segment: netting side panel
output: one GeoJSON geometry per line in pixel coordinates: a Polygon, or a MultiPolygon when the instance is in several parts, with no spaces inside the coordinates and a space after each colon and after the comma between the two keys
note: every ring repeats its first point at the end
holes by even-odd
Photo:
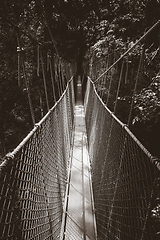
{"type": "MultiPolygon", "coordinates": [[[[103,240],[107,230],[107,225],[105,225],[109,222],[110,214],[112,210],[112,205],[114,197],[114,193],[117,179],[118,171],[120,165],[121,153],[123,145],[123,140],[124,140],[121,134],[122,132],[122,127],[117,124],[116,122],[112,122],[111,118],[110,135],[106,137],[108,138],[106,140],[106,144],[101,147],[99,147],[99,155],[102,163],[102,171],[98,173],[100,176],[101,183],[99,189],[96,204],[97,213],[96,215],[97,219],[97,223],[99,235],[103,240]],[[101,148],[105,150],[101,151],[101,148]]],[[[105,136],[105,130],[107,126],[108,128],[107,124],[104,124],[103,131],[105,136]]],[[[96,172],[96,167],[95,170],[96,172]]]]}
{"type": "Polygon", "coordinates": [[[88,94],[87,105],[85,106],[86,112],[86,121],[89,144],[89,151],[92,168],[92,178],[94,199],[98,234],[98,239],[103,240],[107,239],[110,240],[114,239],[125,240],[133,239],[135,240],[142,239],[140,240],[159,239],[157,238],[153,220],[151,216],[152,205],[154,193],[155,181],[159,175],[159,171],[151,161],[149,156],[140,146],[134,138],[118,120],[104,106],[94,91],[94,87],[91,83],[88,94]]]}
{"type": "Polygon", "coordinates": [[[155,232],[154,233],[153,219],[151,219],[151,204],[154,190],[154,184],[155,178],[158,173],[156,167],[151,163],[149,158],[144,152],[137,144],[131,136],[127,134],[124,129],[123,134],[126,138],[126,143],[122,160],[121,166],[119,170],[119,176],[117,180],[117,187],[115,190],[114,199],[112,208],[112,212],[110,215],[110,219],[108,228],[109,232],[108,235],[109,239],[114,239],[118,237],[118,239],[143,239],[147,240],[152,239],[157,239],[155,232]]]}
{"type": "Polygon", "coordinates": [[[85,105],[85,113],[87,116],[86,121],[86,125],[88,137],[90,136],[90,133],[92,124],[89,122],[94,120],[92,120],[93,104],[94,102],[93,103],[94,98],[93,93],[93,86],[90,84],[88,84],[87,95],[88,93],[87,100],[87,105],[85,105]]]}
{"type": "Polygon", "coordinates": [[[69,90],[66,94],[67,108],[67,113],[69,124],[69,133],[71,142],[70,143],[72,144],[73,135],[74,121],[74,109],[75,105],[74,103],[75,101],[74,96],[74,91],[73,82],[72,80],[69,86],[69,90]]]}
{"type": "Polygon", "coordinates": [[[46,202],[47,201],[45,188],[44,185],[44,179],[42,167],[42,160],[40,155],[39,157],[39,139],[35,134],[29,141],[19,154],[16,155],[13,162],[10,158],[13,163],[14,167],[10,170],[7,165],[2,171],[2,176],[1,181],[3,192],[2,190],[1,203],[1,227],[2,231],[1,235],[1,239],[29,239],[33,238],[33,236],[41,238],[41,239],[50,237],[52,240],[49,224],[48,214],[46,202]],[[12,179],[11,183],[8,178],[12,179]],[[12,186],[12,181],[14,183],[12,186]]]}
{"type": "Polygon", "coordinates": [[[28,139],[27,141],[14,156],[13,159],[11,157],[7,159],[0,169],[1,196],[0,201],[0,222],[0,239],[42,239],[59,239],[65,191],[67,181],[68,165],[70,155],[70,151],[72,139],[72,135],[70,132],[73,128],[73,119],[72,108],[74,105],[74,98],[70,97],[72,96],[71,87],[69,87],[66,93],[63,97],[42,122],[28,139]]]}

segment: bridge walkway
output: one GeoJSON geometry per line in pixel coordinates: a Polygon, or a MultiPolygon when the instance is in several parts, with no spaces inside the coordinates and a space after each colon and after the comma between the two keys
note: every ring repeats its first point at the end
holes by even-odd
{"type": "Polygon", "coordinates": [[[91,178],[90,167],[90,163],[87,148],[87,140],[85,123],[84,114],[84,109],[82,99],[82,90],[81,81],[82,80],[78,79],[77,90],[77,99],[75,109],[75,130],[73,150],[72,158],[71,163],[71,168],[70,183],[68,199],[68,205],[66,215],[66,223],[64,235],[63,239],[68,240],[77,240],[81,239],[88,240],[92,240],[96,239],[95,216],[94,218],[92,191],[91,178]]]}

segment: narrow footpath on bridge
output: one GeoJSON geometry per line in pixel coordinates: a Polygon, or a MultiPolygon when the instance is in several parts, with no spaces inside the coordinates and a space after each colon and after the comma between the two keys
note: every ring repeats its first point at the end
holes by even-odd
{"type": "Polygon", "coordinates": [[[77,97],[75,109],[75,131],[74,138],[73,151],[71,163],[71,169],[69,189],[66,217],[65,231],[64,232],[63,239],[68,240],[77,240],[81,239],[88,240],[96,240],[96,233],[95,218],[93,206],[94,206],[93,202],[92,187],[91,182],[90,163],[87,148],[87,139],[85,123],[84,108],[82,98],[82,87],[80,78],[78,78],[77,89],[77,97]]]}

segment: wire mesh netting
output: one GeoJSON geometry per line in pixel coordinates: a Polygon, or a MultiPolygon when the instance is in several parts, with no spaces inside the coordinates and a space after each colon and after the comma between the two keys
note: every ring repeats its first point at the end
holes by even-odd
{"type": "Polygon", "coordinates": [[[92,168],[93,192],[94,196],[98,236],[98,239],[106,239],[113,240],[118,239],[122,240],[131,239],[137,240],[141,239],[145,240],[158,239],[156,225],[152,216],[152,211],[155,201],[157,188],[156,187],[159,180],[160,173],[151,156],[125,125],[120,122],[104,104],[98,96],[93,83],[89,80],[87,84],[87,90],[85,100],[86,123],[89,146],[89,151],[92,168]]]}
{"type": "Polygon", "coordinates": [[[74,106],[74,102],[73,81],[70,81],[66,90],[62,97],[40,122],[38,123],[30,134],[26,138],[5,160],[1,165],[0,170],[1,193],[0,208],[1,206],[0,225],[0,239],[59,239],[66,185],[67,181],[67,175],[71,149],[72,141],[72,136],[74,125],[74,116],[73,112],[74,106]]]}

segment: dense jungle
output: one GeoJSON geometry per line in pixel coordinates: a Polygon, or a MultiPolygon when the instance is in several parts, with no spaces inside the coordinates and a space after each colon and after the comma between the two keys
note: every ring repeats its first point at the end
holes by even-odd
{"type": "MultiPolygon", "coordinates": [[[[47,111],[43,86],[43,71],[38,72],[39,62],[39,54],[38,49],[41,47],[43,54],[45,65],[44,69],[47,81],[50,74],[47,66],[49,57],[49,51],[58,55],[67,61],[75,64],[76,74],[81,74],[93,55],[94,53],[96,61],[102,58],[104,62],[108,52],[117,50],[122,53],[126,50],[129,44],[133,43],[150,27],[159,19],[160,13],[160,3],[158,0],[128,1],[116,0],[112,1],[94,0],[61,0],[57,1],[45,0],[41,1],[33,0],[18,1],[12,0],[6,0],[1,3],[0,10],[0,32],[1,36],[0,45],[0,65],[1,69],[0,74],[0,140],[1,144],[0,151],[1,156],[12,150],[24,137],[32,129],[33,125],[31,114],[29,109],[28,94],[32,100],[32,106],[35,116],[35,121],[38,122],[47,111]]],[[[144,42],[139,45],[133,53],[135,62],[140,53],[141,45],[145,45],[145,62],[140,82],[138,86],[132,119],[132,123],[130,126],[133,132],[154,156],[159,157],[160,155],[159,147],[160,135],[160,101],[159,97],[160,89],[160,79],[159,75],[160,67],[159,61],[160,31],[158,26],[154,30],[144,42]]],[[[117,116],[125,123],[126,111],[128,104],[127,99],[130,93],[127,94],[122,94],[119,106],[123,101],[122,108],[117,112],[117,116]]],[[[49,100],[49,107],[51,107],[54,103],[48,90],[49,100]]],[[[48,89],[50,89],[50,83],[47,82],[48,89]]],[[[102,71],[106,68],[105,66],[98,71],[102,71]]],[[[128,82],[132,84],[132,78],[128,82]]],[[[125,86],[122,92],[126,92],[125,86]]],[[[57,93],[55,101],[59,97],[57,93]]]]}

